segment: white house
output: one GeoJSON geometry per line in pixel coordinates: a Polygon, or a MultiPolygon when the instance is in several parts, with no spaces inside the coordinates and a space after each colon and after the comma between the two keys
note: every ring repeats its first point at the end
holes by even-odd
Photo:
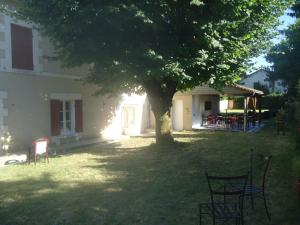
{"type": "Polygon", "coordinates": [[[34,25],[10,17],[0,13],[0,150],[12,149],[18,151],[26,151],[31,142],[36,139],[42,137],[47,137],[53,142],[57,144],[76,141],[93,138],[99,138],[103,129],[107,126],[107,121],[112,117],[111,112],[118,104],[118,99],[108,99],[104,97],[92,97],[97,87],[90,85],[84,85],[79,80],[87,74],[88,66],[84,66],[71,69],[66,69],[61,67],[61,63],[57,61],[50,61],[46,58],[54,55],[54,49],[47,37],[42,36],[34,27],[34,25]]]}
{"type": "MultiPolygon", "coordinates": [[[[142,133],[149,128],[153,129],[155,125],[154,119],[146,95],[125,95],[114,98],[107,98],[103,96],[97,97],[92,96],[97,87],[90,85],[83,85],[80,81],[87,73],[89,65],[71,69],[62,68],[59,61],[48,61],[49,57],[54,56],[54,49],[47,37],[43,36],[35,29],[33,24],[29,24],[0,13],[0,150],[12,149],[16,151],[27,151],[28,147],[34,140],[43,137],[47,137],[54,143],[59,144],[103,137],[118,136],[123,134],[134,135],[142,133]]],[[[174,130],[190,130],[200,125],[204,115],[219,112],[219,97],[221,93],[207,86],[203,86],[186,93],[176,93],[173,100],[172,118],[174,130]]],[[[241,94],[256,93],[256,91],[237,87],[228,87],[223,90],[232,95],[241,94]]]]}
{"type": "Polygon", "coordinates": [[[259,83],[267,87],[271,93],[286,93],[287,90],[285,86],[284,88],[283,82],[280,80],[273,81],[269,81],[268,77],[269,73],[267,70],[263,69],[260,69],[248,75],[242,80],[241,79],[240,84],[250,88],[254,88],[254,84],[257,83],[259,83]]]}

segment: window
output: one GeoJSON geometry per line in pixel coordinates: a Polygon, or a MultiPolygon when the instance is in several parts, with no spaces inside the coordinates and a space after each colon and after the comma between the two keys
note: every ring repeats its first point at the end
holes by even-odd
{"type": "Polygon", "coordinates": [[[12,68],[15,69],[32,70],[34,69],[33,62],[33,38],[32,29],[14,24],[11,24],[11,42],[12,64],[12,68]]]}
{"type": "Polygon", "coordinates": [[[205,111],[210,110],[212,110],[212,102],[210,101],[205,101],[205,111]]]}
{"type": "Polygon", "coordinates": [[[73,132],[74,132],[74,124],[72,116],[72,112],[74,112],[73,101],[61,101],[60,104],[60,108],[59,115],[60,113],[59,119],[60,129],[62,134],[69,134],[73,132]]]}
{"type": "Polygon", "coordinates": [[[82,100],[52,100],[50,101],[51,123],[51,132],[52,136],[65,135],[73,135],[77,133],[83,132],[83,123],[82,104],[82,100]]]}

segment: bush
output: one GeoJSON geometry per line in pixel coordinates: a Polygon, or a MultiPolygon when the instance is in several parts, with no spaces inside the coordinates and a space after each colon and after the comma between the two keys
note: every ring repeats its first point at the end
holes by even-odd
{"type": "Polygon", "coordinates": [[[270,92],[268,86],[260,83],[261,82],[254,82],[253,87],[254,89],[259,90],[263,92],[264,92],[264,94],[268,95],[270,92]]]}
{"type": "MultiPolygon", "coordinates": [[[[276,95],[267,95],[269,96],[264,96],[262,99],[262,109],[269,109],[270,112],[273,113],[278,111],[279,109],[284,108],[284,104],[285,100],[284,96],[276,95]]],[[[243,109],[244,107],[244,97],[235,97],[234,100],[234,108],[237,109],[243,109]]],[[[250,99],[249,104],[249,109],[253,108],[252,107],[252,104],[250,99]]]]}
{"type": "Polygon", "coordinates": [[[299,101],[295,103],[295,109],[296,107],[295,114],[296,130],[297,134],[296,132],[296,137],[297,149],[299,149],[300,151],[300,133],[298,129],[300,129],[300,101],[299,101]]]}

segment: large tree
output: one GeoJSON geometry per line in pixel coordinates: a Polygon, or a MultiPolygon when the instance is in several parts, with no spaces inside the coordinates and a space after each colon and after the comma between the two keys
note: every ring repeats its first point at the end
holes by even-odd
{"type": "Polygon", "coordinates": [[[55,45],[59,57],[67,67],[77,66],[83,64],[92,64],[92,70],[88,77],[88,81],[99,85],[99,93],[113,93],[146,91],[156,120],[156,142],[173,141],[170,129],[170,110],[174,93],[192,88],[203,83],[208,83],[219,89],[225,84],[236,82],[247,66],[248,59],[260,53],[267,45],[272,34],[272,29],[277,23],[278,18],[288,6],[291,1],[285,0],[120,0],[20,0],[21,5],[18,11],[22,18],[34,21],[55,45]]]}
{"type": "Polygon", "coordinates": [[[272,72],[270,78],[275,80],[279,79],[283,80],[288,87],[288,95],[293,96],[297,95],[298,83],[300,80],[300,19],[300,1],[297,1],[293,8],[293,13],[291,13],[291,16],[296,16],[297,18],[295,24],[290,25],[288,29],[282,32],[285,36],[285,39],[281,42],[273,47],[267,57],[267,60],[273,64],[272,68],[272,72]]]}

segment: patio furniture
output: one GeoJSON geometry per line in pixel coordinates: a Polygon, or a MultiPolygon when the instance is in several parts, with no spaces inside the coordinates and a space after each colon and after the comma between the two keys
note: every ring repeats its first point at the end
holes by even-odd
{"type": "Polygon", "coordinates": [[[34,163],[36,166],[36,161],[38,156],[40,155],[44,155],[46,161],[49,163],[48,152],[48,148],[49,140],[46,138],[41,138],[36,140],[32,143],[32,147],[29,148],[28,157],[29,163],[30,165],[32,154],[34,158],[34,163]]]}
{"type": "MultiPolygon", "coordinates": [[[[267,203],[265,188],[266,184],[266,178],[270,163],[272,156],[268,156],[266,157],[260,154],[254,155],[254,152],[252,148],[250,151],[250,167],[249,184],[246,185],[245,193],[245,197],[249,197],[251,201],[251,205],[253,210],[254,210],[254,198],[256,197],[262,199],[263,201],[266,214],[270,222],[271,218],[267,203]]],[[[243,190],[243,183],[239,183],[241,184],[233,184],[232,186],[232,190],[238,191],[239,190],[243,190]]]]}
{"type": "Polygon", "coordinates": [[[207,215],[211,217],[214,225],[215,225],[217,221],[221,221],[224,224],[234,223],[236,225],[244,225],[243,216],[243,202],[248,176],[248,174],[240,176],[227,177],[215,176],[211,176],[206,173],[206,178],[209,186],[211,202],[209,203],[199,203],[199,224],[202,225],[202,216],[207,215]],[[238,190],[234,190],[230,189],[231,184],[235,183],[243,184],[243,188],[238,190]]]}
{"type": "Polygon", "coordinates": [[[230,128],[232,129],[236,127],[237,127],[237,125],[238,117],[235,115],[231,115],[227,118],[230,128]]]}

